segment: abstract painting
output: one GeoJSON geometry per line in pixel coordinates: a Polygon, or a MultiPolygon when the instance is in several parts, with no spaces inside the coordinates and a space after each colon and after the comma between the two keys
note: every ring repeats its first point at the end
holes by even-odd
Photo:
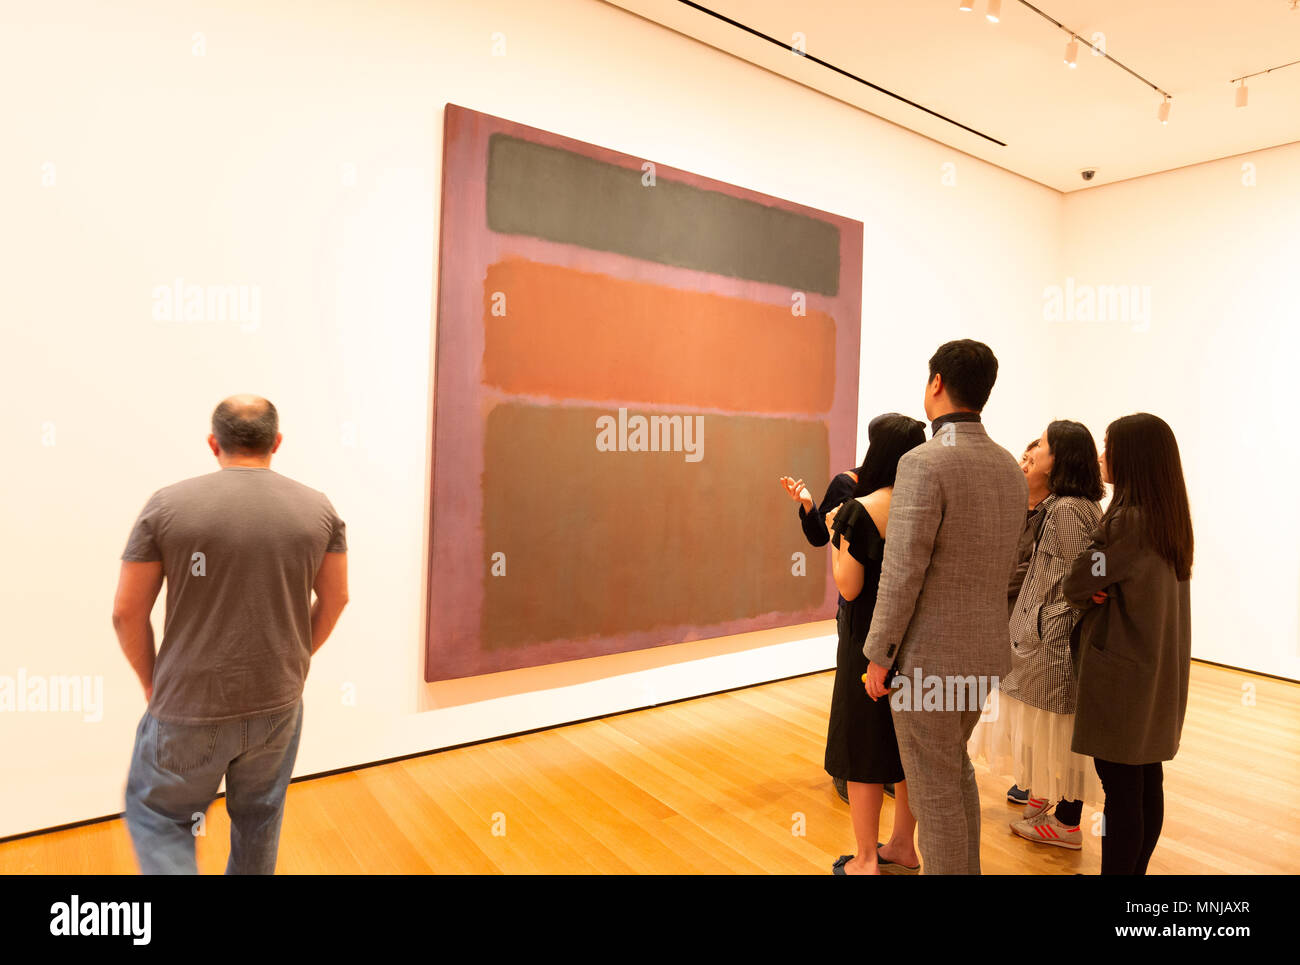
{"type": "Polygon", "coordinates": [[[806,544],[794,505],[776,480],[788,472],[814,479],[855,464],[863,224],[677,169],[448,104],[445,112],[425,679],[444,680],[827,619],[837,598],[825,553],[806,544]]]}

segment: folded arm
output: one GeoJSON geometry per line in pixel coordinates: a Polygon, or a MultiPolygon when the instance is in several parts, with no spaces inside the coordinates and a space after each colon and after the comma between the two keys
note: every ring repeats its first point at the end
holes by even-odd
{"type": "Polygon", "coordinates": [[[1077,610],[1085,610],[1094,604],[1092,598],[1095,593],[1120,581],[1132,564],[1133,556],[1137,549],[1138,536],[1128,519],[1111,518],[1098,527],[1087,546],[1074,561],[1063,582],[1063,594],[1069,605],[1077,610]]]}

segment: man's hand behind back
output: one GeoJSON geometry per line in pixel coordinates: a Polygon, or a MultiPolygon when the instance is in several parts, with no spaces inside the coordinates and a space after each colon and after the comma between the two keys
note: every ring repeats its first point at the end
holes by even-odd
{"type": "Polygon", "coordinates": [[[338,618],[348,601],[347,572],[347,554],[326,552],[313,586],[316,596],[311,612],[312,654],[317,652],[331,633],[338,618]]]}

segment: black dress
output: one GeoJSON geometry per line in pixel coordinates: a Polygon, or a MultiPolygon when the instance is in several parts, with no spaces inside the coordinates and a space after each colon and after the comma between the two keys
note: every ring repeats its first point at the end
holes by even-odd
{"type": "Polygon", "coordinates": [[[869,630],[877,593],[885,544],[870,515],[855,498],[846,503],[835,519],[832,541],[838,548],[841,534],[847,535],[850,555],[864,566],[863,589],[853,601],[841,601],[837,614],[838,651],[825,757],[825,769],[832,777],[854,782],[877,784],[901,782],[904,776],[888,698],[873,700],[867,695],[862,677],[867,671],[868,661],[862,649],[869,630]]]}

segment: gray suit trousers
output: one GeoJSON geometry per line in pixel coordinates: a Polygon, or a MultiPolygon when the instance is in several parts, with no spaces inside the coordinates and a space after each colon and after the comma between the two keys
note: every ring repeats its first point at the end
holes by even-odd
{"type": "Polygon", "coordinates": [[[953,711],[891,709],[907,785],[909,805],[918,823],[918,845],[925,874],[980,874],[980,802],[974,770],[967,752],[967,743],[980,716],[980,709],[953,711]]]}

